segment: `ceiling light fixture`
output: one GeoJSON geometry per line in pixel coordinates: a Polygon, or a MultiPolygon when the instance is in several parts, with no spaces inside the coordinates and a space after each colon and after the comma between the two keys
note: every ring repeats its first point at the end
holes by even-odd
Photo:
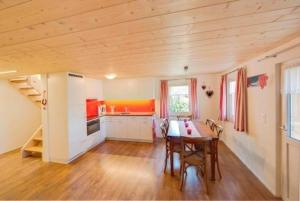
{"type": "Polygon", "coordinates": [[[10,70],[8,71],[0,71],[0,75],[7,74],[16,73],[18,71],[14,70],[10,70]]]}
{"type": "Polygon", "coordinates": [[[118,76],[116,74],[112,73],[108,74],[106,74],[105,77],[110,80],[114,79],[118,76]]]}

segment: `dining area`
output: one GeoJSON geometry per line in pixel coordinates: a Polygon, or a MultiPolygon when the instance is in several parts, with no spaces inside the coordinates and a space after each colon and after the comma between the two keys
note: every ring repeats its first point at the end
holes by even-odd
{"type": "Polygon", "coordinates": [[[218,179],[221,180],[222,176],[219,160],[219,148],[218,150],[219,139],[222,134],[224,129],[212,119],[208,119],[204,122],[192,119],[188,117],[179,117],[175,120],[170,120],[165,117],[160,125],[161,132],[164,140],[165,151],[164,172],[167,175],[167,168],[170,167],[170,175],[173,177],[180,175],[180,186],[178,186],[180,191],[185,191],[185,183],[187,179],[188,169],[193,167],[196,171],[188,172],[192,174],[195,172],[195,175],[191,175],[192,177],[196,177],[200,180],[201,186],[198,187],[203,189],[208,196],[210,191],[209,187],[211,183],[216,181],[216,171],[218,174],[218,179]],[[177,154],[179,158],[180,167],[178,172],[175,171],[175,160],[174,158],[177,154]]]}

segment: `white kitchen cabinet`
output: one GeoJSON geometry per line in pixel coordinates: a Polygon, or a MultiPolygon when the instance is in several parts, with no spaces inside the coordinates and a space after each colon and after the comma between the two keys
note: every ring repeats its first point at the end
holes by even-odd
{"type": "Polygon", "coordinates": [[[106,134],[106,123],[105,125],[106,118],[107,117],[103,116],[101,117],[100,118],[100,135],[102,135],[104,139],[105,138],[107,137],[106,134]]]}
{"type": "Polygon", "coordinates": [[[127,119],[127,135],[126,135],[128,139],[134,139],[138,138],[139,134],[139,129],[136,128],[139,127],[139,120],[138,122],[139,118],[137,117],[133,117],[129,116],[127,119]]]}
{"type": "Polygon", "coordinates": [[[85,97],[86,95],[84,77],[79,75],[75,75],[71,73],[64,72],[62,73],[54,73],[48,75],[48,116],[47,125],[49,130],[47,139],[48,149],[49,160],[53,162],[68,163],[86,151],[86,141],[87,137],[86,128],[86,116],[85,97]]]}
{"type": "Polygon", "coordinates": [[[150,116],[107,116],[105,120],[102,124],[104,124],[106,137],[109,139],[115,140],[136,141],[151,142],[153,141],[152,132],[152,117],[150,116]]]}
{"type": "Polygon", "coordinates": [[[141,139],[150,140],[154,139],[153,138],[152,123],[152,118],[149,118],[145,117],[141,119],[140,122],[139,130],[140,136],[141,139]]]}

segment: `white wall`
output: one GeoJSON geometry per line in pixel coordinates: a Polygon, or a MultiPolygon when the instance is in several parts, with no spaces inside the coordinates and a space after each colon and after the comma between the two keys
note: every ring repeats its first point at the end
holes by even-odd
{"type": "Polygon", "coordinates": [[[124,79],[108,80],[104,80],[103,83],[103,95],[105,100],[112,99],[150,99],[155,98],[155,79],[153,78],[137,78],[133,79],[124,79]]]}
{"type": "Polygon", "coordinates": [[[94,99],[103,100],[103,85],[102,80],[100,80],[89,78],[85,78],[86,88],[86,98],[89,99],[94,99]]]}
{"type": "Polygon", "coordinates": [[[276,95],[278,88],[276,88],[276,64],[300,57],[300,47],[292,49],[286,52],[281,54],[275,58],[271,58],[260,62],[258,60],[281,49],[292,46],[300,43],[300,38],[299,38],[256,58],[242,64],[239,66],[246,66],[248,76],[259,75],[257,74],[266,73],[269,77],[268,83],[266,88],[262,90],[258,87],[248,88],[248,108],[249,130],[248,134],[242,133],[237,133],[233,128],[233,124],[229,122],[225,122],[225,131],[223,136],[223,140],[226,144],[243,162],[265,185],[273,194],[280,195],[280,186],[278,185],[280,182],[280,162],[279,164],[280,155],[278,155],[279,143],[280,136],[278,130],[280,126],[277,121],[279,116],[278,110],[280,109],[280,105],[276,104],[276,95]]]}
{"type": "Polygon", "coordinates": [[[217,74],[202,74],[196,76],[197,80],[198,101],[199,106],[200,118],[201,121],[205,121],[208,117],[209,118],[217,120],[218,119],[219,95],[219,84],[220,86],[219,79],[219,75],[217,74]],[[209,98],[206,94],[208,87],[214,91],[214,95],[209,98]],[[206,85],[206,90],[203,90],[201,87],[203,84],[206,85]]]}
{"type": "Polygon", "coordinates": [[[31,136],[41,123],[41,110],[33,103],[5,80],[0,80],[0,154],[16,149],[24,145],[24,144],[31,136]]]}

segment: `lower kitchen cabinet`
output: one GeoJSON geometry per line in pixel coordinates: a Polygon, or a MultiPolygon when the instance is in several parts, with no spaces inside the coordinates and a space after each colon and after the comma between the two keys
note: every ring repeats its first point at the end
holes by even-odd
{"type": "Polygon", "coordinates": [[[105,132],[105,136],[109,139],[114,140],[135,141],[148,142],[153,142],[152,127],[153,116],[106,116],[104,117],[100,117],[104,119],[101,123],[101,132],[105,132]]]}

